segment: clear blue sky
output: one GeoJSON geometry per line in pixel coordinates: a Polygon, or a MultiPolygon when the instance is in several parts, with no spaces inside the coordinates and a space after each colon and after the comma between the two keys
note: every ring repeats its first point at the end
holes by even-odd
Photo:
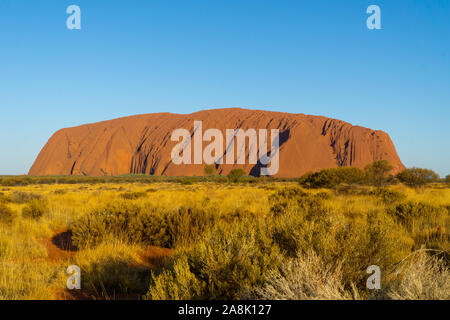
{"type": "Polygon", "coordinates": [[[128,115],[157,112],[189,113],[202,109],[222,107],[241,107],[329,116],[355,124],[386,131],[390,134],[405,165],[432,168],[443,176],[450,172],[450,0],[391,1],[251,0],[127,0],[88,0],[54,1],[0,0],[0,174],[19,174],[26,173],[40,150],[54,131],[61,128],[128,115]],[[366,28],[366,8],[371,4],[380,5],[382,15],[382,30],[371,31],[366,28]],[[82,12],[82,30],[66,29],[66,7],[72,4],[80,5],[82,12]]]}

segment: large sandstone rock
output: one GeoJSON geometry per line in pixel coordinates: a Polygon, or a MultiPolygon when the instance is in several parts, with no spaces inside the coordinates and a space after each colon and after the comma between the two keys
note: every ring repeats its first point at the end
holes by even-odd
{"type": "MultiPolygon", "coordinates": [[[[326,168],[341,166],[353,166],[362,168],[375,160],[386,159],[394,166],[393,173],[404,169],[389,135],[384,132],[351,125],[345,122],[320,116],[249,110],[235,108],[202,111],[187,115],[163,113],[139,115],[59,130],[50,139],[41,151],[29,172],[30,175],[114,175],[134,173],[142,173],[160,175],[178,176],[203,175],[204,164],[176,165],[171,161],[171,150],[178,143],[170,140],[173,129],[184,128],[193,133],[194,121],[203,121],[203,132],[210,127],[220,129],[225,137],[225,129],[280,129],[280,139],[279,169],[277,177],[298,177],[306,172],[326,168]]],[[[244,165],[218,165],[217,173],[226,174],[233,168],[239,167],[252,174],[258,175],[257,166],[248,163],[244,165]]]]}

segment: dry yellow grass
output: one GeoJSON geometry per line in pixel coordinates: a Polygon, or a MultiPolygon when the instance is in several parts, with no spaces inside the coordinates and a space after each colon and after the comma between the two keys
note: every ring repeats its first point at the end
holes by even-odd
{"type": "MultiPolygon", "coordinates": [[[[225,215],[240,210],[263,215],[268,214],[270,209],[269,196],[277,190],[298,184],[291,182],[276,182],[265,184],[235,184],[199,183],[191,185],[164,182],[149,184],[138,183],[112,184],[35,185],[12,187],[4,187],[0,189],[4,196],[10,196],[17,192],[32,193],[44,197],[48,202],[48,209],[42,218],[38,220],[22,217],[20,213],[25,204],[12,202],[7,204],[19,216],[10,224],[0,224],[0,299],[54,299],[61,298],[61,292],[65,290],[66,269],[69,264],[78,264],[84,272],[84,287],[97,298],[116,298],[117,292],[133,294],[141,290],[150,267],[143,260],[139,253],[146,249],[141,245],[112,240],[95,248],[82,250],[74,254],[51,259],[48,246],[42,239],[49,239],[58,231],[67,230],[74,221],[98,208],[101,208],[120,199],[124,192],[142,192],[146,195],[131,201],[143,207],[148,206],[170,209],[183,206],[201,208],[225,215]],[[119,270],[112,275],[116,280],[104,277],[110,270],[119,270]]],[[[377,210],[384,210],[386,205],[371,196],[336,195],[323,202],[331,210],[342,212],[346,215],[359,215],[377,210]]],[[[406,194],[407,200],[416,201],[437,205],[450,206],[450,188],[432,188],[421,191],[414,190],[403,186],[394,186],[393,188],[406,194]]],[[[326,192],[332,194],[333,190],[313,190],[313,193],[326,192]]],[[[446,231],[448,230],[448,216],[446,221],[441,221],[446,231]]]]}

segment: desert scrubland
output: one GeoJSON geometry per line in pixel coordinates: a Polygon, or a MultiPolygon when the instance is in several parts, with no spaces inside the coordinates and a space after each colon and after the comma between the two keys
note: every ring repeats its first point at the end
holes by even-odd
{"type": "Polygon", "coordinates": [[[340,184],[326,188],[308,187],[305,181],[238,177],[231,179],[216,177],[157,179],[142,176],[117,178],[35,177],[3,178],[0,187],[0,299],[450,299],[450,282],[449,269],[450,187],[444,182],[413,188],[397,182],[381,186],[358,184],[340,184]],[[81,268],[81,290],[66,290],[66,268],[75,264],[81,268]],[[371,265],[378,265],[381,271],[382,286],[380,290],[368,290],[366,268],[371,265]]]}

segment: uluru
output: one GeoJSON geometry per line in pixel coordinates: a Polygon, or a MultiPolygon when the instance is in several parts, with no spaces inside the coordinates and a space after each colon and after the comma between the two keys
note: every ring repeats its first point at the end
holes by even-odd
{"type": "MultiPolygon", "coordinates": [[[[200,111],[190,114],[157,113],[132,116],[59,130],[49,140],[43,148],[29,171],[29,175],[87,175],[92,176],[134,174],[145,174],[175,176],[184,176],[203,175],[205,164],[176,164],[172,162],[171,152],[178,142],[170,139],[174,130],[183,128],[194,134],[194,121],[202,121],[203,131],[212,128],[220,130],[224,136],[227,129],[279,129],[279,169],[275,177],[286,178],[298,177],[309,171],[342,166],[350,166],[362,168],[376,160],[387,160],[394,166],[393,173],[400,172],[404,167],[388,134],[382,131],[356,126],[343,121],[322,116],[253,110],[237,108],[226,108],[200,111]]],[[[216,164],[217,174],[227,174],[232,168],[243,168],[247,174],[259,175],[256,169],[260,164],[246,164],[216,164]]],[[[225,145],[223,151],[228,152],[225,145]]]]}

